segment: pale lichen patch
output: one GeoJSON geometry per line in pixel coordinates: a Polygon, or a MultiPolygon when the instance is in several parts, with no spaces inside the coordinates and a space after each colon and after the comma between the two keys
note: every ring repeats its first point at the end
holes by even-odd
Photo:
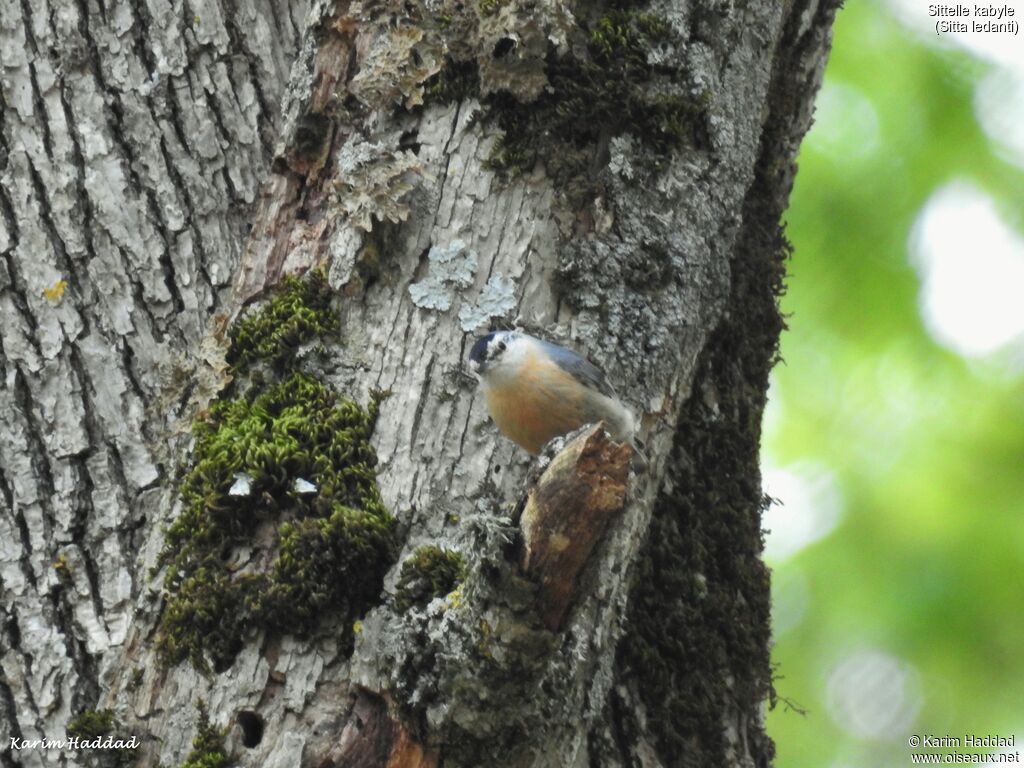
{"type": "Polygon", "coordinates": [[[460,327],[466,332],[471,332],[481,327],[492,318],[504,315],[516,308],[515,281],[500,274],[496,274],[490,278],[484,287],[477,302],[471,306],[463,305],[459,312],[460,327]]]}
{"type": "Polygon", "coordinates": [[[568,50],[568,35],[576,23],[566,4],[557,0],[544,2],[495,2],[491,0],[482,0],[477,5],[480,18],[476,44],[482,94],[508,92],[523,104],[535,100],[550,85],[546,70],[549,51],[553,48],[557,56],[568,50]]]}
{"type": "Polygon", "coordinates": [[[349,87],[350,93],[370,108],[402,103],[408,109],[423,103],[423,82],[440,71],[443,60],[443,52],[440,43],[421,28],[408,26],[385,29],[378,28],[373,30],[373,38],[359,72],[353,79],[349,87]]]}
{"type": "Polygon", "coordinates": [[[476,253],[468,248],[464,241],[455,239],[447,247],[434,246],[428,251],[429,269],[427,276],[422,280],[409,286],[409,292],[415,305],[421,308],[447,312],[451,308],[456,292],[471,285],[478,268],[478,258],[476,253]]]}
{"type": "Polygon", "coordinates": [[[348,217],[352,225],[367,232],[371,230],[373,219],[398,223],[407,219],[410,209],[404,198],[417,184],[416,178],[422,174],[423,168],[415,154],[407,150],[390,150],[383,145],[356,139],[343,146],[337,156],[339,176],[332,190],[333,200],[348,217]]]}

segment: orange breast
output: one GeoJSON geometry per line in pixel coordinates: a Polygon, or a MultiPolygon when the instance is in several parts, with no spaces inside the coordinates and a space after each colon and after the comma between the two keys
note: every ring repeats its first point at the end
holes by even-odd
{"type": "Polygon", "coordinates": [[[516,379],[487,387],[485,393],[488,408],[494,422],[504,434],[531,453],[537,455],[547,441],[576,429],[584,423],[578,391],[580,386],[566,373],[553,364],[538,363],[532,355],[521,366],[516,379]]]}

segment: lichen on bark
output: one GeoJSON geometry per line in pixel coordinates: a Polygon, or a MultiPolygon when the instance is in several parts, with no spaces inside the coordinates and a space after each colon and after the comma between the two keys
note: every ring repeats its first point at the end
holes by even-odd
{"type": "MultiPolygon", "coordinates": [[[[627,624],[628,582],[658,494],[680,413],[688,413],[698,361],[729,302],[734,253],[767,113],[778,108],[773,70],[794,71],[792,112],[808,103],[828,21],[828,3],[613,2],[601,7],[555,0],[296,2],[273,0],[172,0],[164,11],[134,2],[101,13],[93,3],[5,5],[0,134],[0,352],[0,534],[19,550],[3,560],[2,661],[13,686],[0,681],[0,715],[16,734],[47,736],[85,707],[108,708],[148,733],[141,760],[180,763],[189,755],[197,693],[216,703],[217,722],[257,709],[268,730],[243,758],[259,765],[438,765],[658,765],[637,698],[618,701],[619,742],[605,722],[605,704],[629,687],[616,673],[614,650],[627,624]],[[273,580],[282,547],[294,564],[272,602],[303,629],[293,609],[348,600],[334,591],[340,557],[328,510],[309,512],[317,477],[244,467],[237,478],[212,461],[210,511],[227,543],[206,561],[241,613],[225,612],[224,664],[242,637],[234,663],[215,676],[153,663],[163,602],[159,584],[142,577],[164,546],[160,524],[183,507],[169,481],[195,435],[173,431],[195,402],[208,420],[208,442],[232,457],[231,437],[288,431],[273,408],[295,408],[305,430],[322,416],[333,426],[345,398],[359,404],[347,425],[363,443],[374,390],[391,390],[373,426],[374,481],[403,551],[372,562],[351,594],[372,594],[358,634],[345,606],[301,635],[248,623],[264,603],[234,593],[234,579],[273,580]],[[533,609],[538,587],[518,571],[516,509],[532,477],[528,458],[496,433],[463,370],[469,334],[490,323],[522,323],[600,363],[640,418],[653,467],[630,481],[626,500],[580,572],[578,593],[558,633],[544,628],[533,609]],[[319,319],[263,316],[269,357],[223,360],[224,333],[201,337],[211,315],[228,318],[287,273],[327,264],[340,333],[323,351],[307,333],[319,319]],[[404,614],[394,610],[401,565],[424,545],[462,553],[466,575],[452,593],[419,590],[404,614]],[[445,301],[430,285],[431,252],[461,241],[477,260],[473,275],[445,301]],[[485,114],[495,102],[533,132],[524,163],[499,177],[486,167],[496,143],[523,137],[485,114]],[[287,382],[316,394],[319,405],[283,404],[287,382]],[[814,66],[800,69],[782,54],[791,49],[814,66]],[[239,502],[261,482],[266,488],[244,509],[239,502]],[[569,73],[594,74],[594,83],[566,82],[569,73]]],[[[758,736],[760,702],[736,700],[701,715],[758,736]]],[[[779,148],[770,167],[789,168],[808,115],[766,141],[779,148]]],[[[753,550],[749,519],[736,513],[737,547],[753,550]]],[[[702,629],[692,633],[723,653],[742,648],[702,629]]],[[[737,765],[767,756],[763,741],[751,737],[737,765]]],[[[225,738],[225,756],[240,746],[233,730],[225,738]]],[[[279,457],[305,466],[292,445],[279,457]]],[[[714,529],[719,552],[727,531],[714,529]]]]}
{"type": "MultiPolygon", "coordinates": [[[[652,173],[665,163],[672,151],[686,145],[697,146],[706,141],[705,108],[710,95],[692,84],[682,56],[684,39],[670,21],[640,3],[620,2],[603,9],[575,6],[577,26],[566,34],[563,46],[550,42],[532,57],[544,87],[532,92],[509,86],[485,85],[487,67],[522,48],[522,28],[506,23],[507,35],[500,38],[489,56],[469,48],[476,57],[448,57],[444,67],[426,84],[427,99],[446,102],[476,97],[482,108],[477,120],[495,125],[502,131],[485,165],[503,175],[527,173],[541,159],[557,185],[578,190],[577,205],[599,192],[598,173],[608,161],[608,140],[630,134],[647,149],[646,161],[652,173]]],[[[488,19],[500,9],[511,14],[523,12],[521,3],[477,3],[481,18],[488,19]]]]}

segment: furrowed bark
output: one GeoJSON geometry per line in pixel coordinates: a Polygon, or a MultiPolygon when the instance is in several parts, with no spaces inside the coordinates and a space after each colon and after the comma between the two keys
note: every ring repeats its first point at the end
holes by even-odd
{"type": "MultiPolygon", "coordinates": [[[[175,429],[192,379],[190,349],[198,345],[233,275],[276,131],[280,99],[302,28],[302,4],[240,0],[146,3],[60,2],[5,0],[0,5],[0,503],[0,733],[19,738],[61,738],[70,717],[120,686],[122,655],[147,579],[139,548],[166,518],[168,480],[181,448],[175,429]]],[[[3,765],[73,765],[75,758],[65,752],[12,751],[6,742],[0,750],[3,765]]]]}
{"type": "MultiPolygon", "coordinates": [[[[775,304],[786,246],[778,227],[827,50],[834,3],[618,3],[606,9],[556,1],[449,3],[242,1],[42,4],[0,0],[0,503],[0,666],[0,730],[18,738],[58,738],[81,710],[112,708],[125,731],[141,735],[137,765],[179,764],[190,751],[201,697],[240,764],[268,766],[764,766],[773,752],[760,718],[769,690],[768,578],[760,557],[758,426],[781,323],[775,304]],[[375,605],[357,622],[325,610],[309,633],[247,628],[237,656],[214,672],[161,663],[157,647],[169,598],[154,577],[167,526],[184,510],[178,486],[193,449],[187,424],[248,381],[224,361],[232,320],[273,294],[283,274],[325,268],[341,330],[319,351],[302,347],[297,363],[361,405],[383,391],[372,437],[382,503],[397,520],[398,547],[375,605]],[[475,333],[516,324],[576,348],[602,367],[639,417],[650,466],[629,472],[607,453],[616,498],[582,502],[577,513],[607,515],[597,527],[541,508],[552,481],[532,472],[533,460],[496,433],[462,366],[475,333]],[[540,519],[571,542],[567,566],[530,524],[540,519]],[[443,563],[456,582],[421,572],[424,563],[443,563]]],[[[5,750],[3,765],[78,765],[71,753],[5,750]]],[[[563,482],[603,488],[600,469],[577,467],[563,482]]]]}

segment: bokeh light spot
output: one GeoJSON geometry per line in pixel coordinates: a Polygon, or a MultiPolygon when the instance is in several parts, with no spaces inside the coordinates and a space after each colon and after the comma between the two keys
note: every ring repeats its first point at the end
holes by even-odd
{"type": "Polygon", "coordinates": [[[763,516],[763,524],[768,533],[766,537],[765,556],[767,560],[777,562],[787,559],[808,545],[824,537],[838,524],[842,511],[842,499],[832,472],[817,462],[800,462],[785,468],[765,468],[763,482],[765,493],[774,500],[763,516]]]}
{"type": "Polygon", "coordinates": [[[911,258],[922,278],[920,308],[928,330],[939,343],[967,357],[986,356],[1019,339],[1024,332],[1024,302],[1020,299],[1024,282],[1024,240],[1004,223],[990,197],[966,181],[953,181],[935,192],[923,208],[912,230],[910,241],[911,258]]]}
{"type": "Polygon", "coordinates": [[[813,130],[807,136],[805,141],[808,148],[828,156],[833,160],[851,163],[861,162],[880,147],[880,134],[878,114],[870,98],[857,88],[835,81],[827,81],[823,85],[816,101],[813,130]]]}
{"type": "Polygon", "coordinates": [[[1017,73],[1007,68],[997,68],[984,77],[977,85],[974,92],[974,115],[990,140],[1000,148],[1005,159],[1024,168],[1024,131],[1020,130],[1024,123],[1024,72],[1017,73]]]}
{"type": "Polygon", "coordinates": [[[829,712],[836,725],[856,736],[865,739],[900,739],[911,728],[922,703],[917,673],[908,663],[882,651],[869,649],[856,652],[848,656],[833,668],[827,683],[827,704],[829,712]]]}
{"type": "Polygon", "coordinates": [[[795,565],[773,573],[772,592],[772,627],[774,635],[777,638],[794,628],[800,623],[806,613],[810,600],[807,579],[803,571],[795,565]]]}

